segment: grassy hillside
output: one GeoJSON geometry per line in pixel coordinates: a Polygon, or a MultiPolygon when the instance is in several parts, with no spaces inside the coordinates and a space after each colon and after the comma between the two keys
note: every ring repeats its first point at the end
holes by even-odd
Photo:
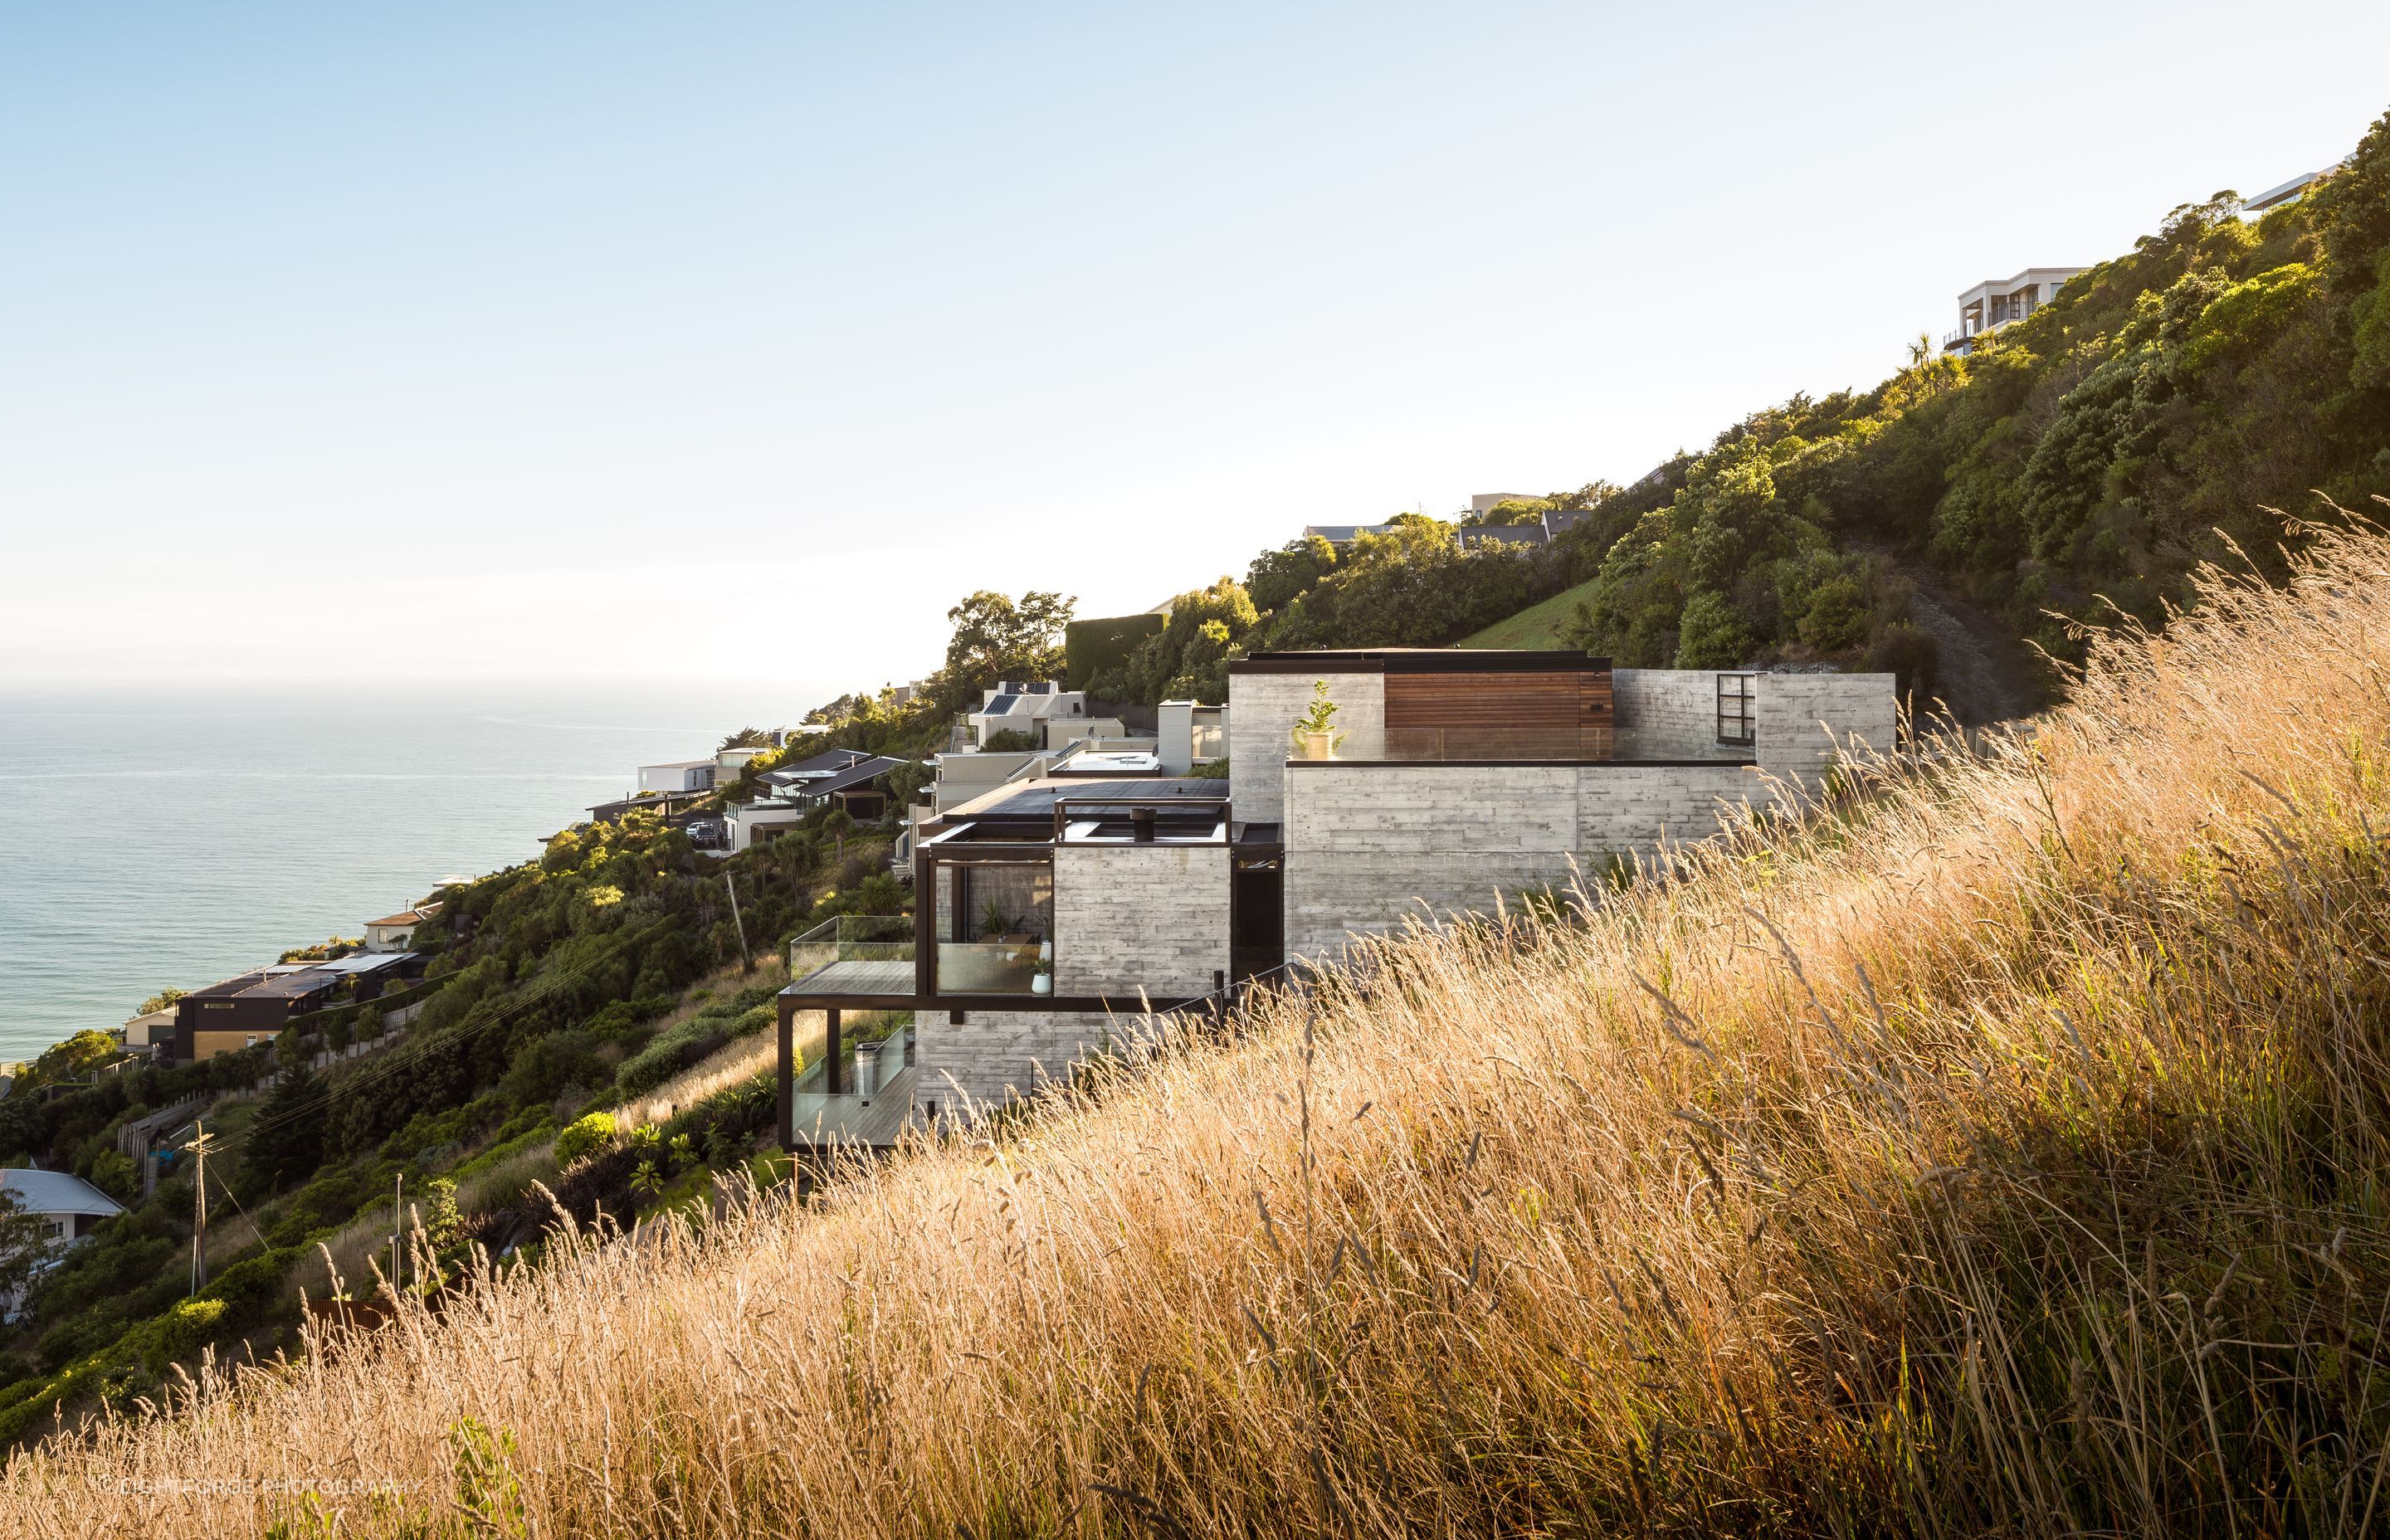
{"type": "Polygon", "coordinates": [[[6,1508],[59,1534],[329,1534],[321,1509],[232,1486],[122,1495],[122,1477],[394,1482],[341,1505],[340,1534],[1594,1532],[2357,1534],[2379,1520],[2390,1377],[2377,1371],[2390,1304],[2390,538],[2322,535],[2282,590],[2201,582],[2204,608],[2157,641],[2102,641],[2071,705],[2003,751],[1860,778],[1808,828],[1759,828],[1565,923],[1514,917],[1378,946],[1360,984],[1275,1003],[1236,1044],[1192,1043],[998,1138],[916,1150],[803,1206],[765,1198],[709,1226],[584,1236],[404,1329],[199,1385],[167,1417],[52,1442],[0,1476],[6,1508]]]}
{"type": "Polygon", "coordinates": [[[1572,622],[1577,605],[1591,597],[1595,584],[1589,581],[1559,593],[1461,639],[1457,646],[1471,648],[1545,648],[1564,647],[1563,631],[1572,622]]]}

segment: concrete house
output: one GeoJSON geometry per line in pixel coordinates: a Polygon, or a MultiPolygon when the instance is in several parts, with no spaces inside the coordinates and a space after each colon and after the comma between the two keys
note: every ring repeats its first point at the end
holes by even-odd
{"type": "Polygon", "coordinates": [[[835,919],[794,943],[780,1006],[783,1140],[791,1149],[842,1141],[891,1144],[904,1127],[1027,1096],[1102,1044],[1121,1042],[1148,1012],[1194,1002],[1289,964],[1333,964],[1355,937],[1397,929],[1408,918],[1460,915],[1600,873],[1609,861],[1715,835],[1736,810],[1818,784],[1842,751],[1893,749],[1897,727],[1893,675],[1628,670],[1572,651],[1374,649],[1256,655],[1231,663],[1227,779],[1170,773],[1035,776],[1005,784],[916,822],[911,853],[917,912],[908,919],[835,919]],[[1296,725],[1322,686],[1337,709],[1330,742],[1297,741],[1296,725]],[[795,1019],[823,1011],[828,1046],[796,1075],[795,1019]],[[842,1028],[866,1010],[877,1034],[858,1047],[842,1028]],[[893,1013],[912,1013],[913,1026],[881,1030],[893,1013]]]}

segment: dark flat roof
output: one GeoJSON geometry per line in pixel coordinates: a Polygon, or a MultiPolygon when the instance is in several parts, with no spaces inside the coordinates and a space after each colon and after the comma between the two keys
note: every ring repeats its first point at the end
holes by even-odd
{"type": "MultiPolygon", "coordinates": [[[[336,984],[341,974],[322,970],[311,965],[277,972],[253,970],[190,993],[183,998],[199,999],[249,996],[289,999],[303,997],[336,984]]],[[[400,958],[407,955],[389,955],[400,958]]]]}
{"type": "Polygon", "coordinates": [[[859,762],[877,757],[866,751],[848,749],[834,749],[817,753],[802,760],[779,764],[762,774],[764,778],[812,775],[842,770],[859,762]]]}
{"type": "Polygon", "coordinates": [[[289,999],[300,998],[330,987],[338,982],[338,975],[312,969],[271,977],[239,993],[243,995],[289,999]]]}
{"type": "Polygon", "coordinates": [[[1319,672],[1411,674],[1452,673],[1468,674],[1542,672],[1577,673],[1610,670],[1612,660],[1572,649],[1388,648],[1258,652],[1228,663],[1230,673],[1259,674],[1319,672]]]}
{"type": "Polygon", "coordinates": [[[267,976],[262,972],[253,970],[187,993],[183,998],[212,998],[239,995],[267,976]]]}
{"type": "Polygon", "coordinates": [[[792,789],[805,795],[824,795],[868,783],[901,766],[902,761],[872,755],[862,760],[845,769],[795,784],[792,789]]]}

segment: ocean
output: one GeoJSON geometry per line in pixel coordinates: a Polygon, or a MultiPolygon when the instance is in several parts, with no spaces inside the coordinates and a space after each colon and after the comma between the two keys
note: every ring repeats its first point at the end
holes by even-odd
{"type": "Polygon", "coordinates": [[[359,936],[364,922],[408,906],[449,874],[477,875],[537,857],[543,840],[598,802],[635,790],[636,764],[704,756],[738,727],[788,725],[837,690],[790,682],[578,681],[0,686],[0,1061],[26,1059],[80,1029],[116,1027],[161,987],[198,987],[331,935],[359,936]]]}

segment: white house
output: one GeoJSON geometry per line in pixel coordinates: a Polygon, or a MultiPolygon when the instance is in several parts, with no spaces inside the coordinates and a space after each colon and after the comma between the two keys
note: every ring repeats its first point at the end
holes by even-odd
{"type": "Polygon", "coordinates": [[[2244,217],[2260,216],[2275,208],[2297,202],[2317,184],[2326,179],[2348,163],[2345,161],[2297,176],[2243,201],[2240,209],[2244,217]]]}
{"type": "Polygon", "coordinates": [[[2074,267],[2030,267],[2010,278],[1985,281],[1960,294],[1960,327],[1944,336],[1943,350],[1962,355],[1969,351],[1973,338],[2025,317],[2055,297],[2061,288],[2088,268],[2074,267]]]}
{"type": "MultiPolygon", "coordinates": [[[[54,1266],[62,1251],[88,1238],[100,1221],[124,1212],[123,1206],[95,1187],[70,1173],[26,1169],[0,1170],[0,1189],[21,1210],[47,1221],[50,1254],[42,1266],[54,1266]]],[[[0,1292],[0,1315],[12,1321],[21,1302],[15,1292],[0,1292]]]]}
{"type": "Polygon", "coordinates": [[[718,767],[716,757],[706,758],[638,766],[638,790],[644,793],[681,794],[711,790],[714,785],[718,767]]]}
{"type": "Polygon", "coordinates": [[[1192,700],[1165,700],[1159,705],[1156,751],[1162,775],[1186,776],[1200,767],[1227,758],[1228,706],[1207,705],[1192,700]]]}
{"type": "Polygon", "coordinates": [[[364,950],[371,955],[403,952],[408,949],[416,928],[434,918],[441,908],[439,902],[430,902],[365,923],[364,950]]]}
{"type": "Polygon", "coordinates": [[[1026,734],[1036,747],[1049,746],[1059,735],[1047,731],[1049,722],[1064,726],[1087,716],[1086,691],[1063,691],[1054,680],[1021,682],[1006,681],[985,689],[982,709],[965,714],[977,743],[983,746],[994,734],[1009,730],[1026,734]]]}
{"type": "Polygon", "coordinates": [[[122,1028],[124,1047],[131,1050],[148,1051],[162,1044],[171,1044],[177,1018],[176,1008],[171,1005],[162,1009],[130,1018],[122,1028]]]}

